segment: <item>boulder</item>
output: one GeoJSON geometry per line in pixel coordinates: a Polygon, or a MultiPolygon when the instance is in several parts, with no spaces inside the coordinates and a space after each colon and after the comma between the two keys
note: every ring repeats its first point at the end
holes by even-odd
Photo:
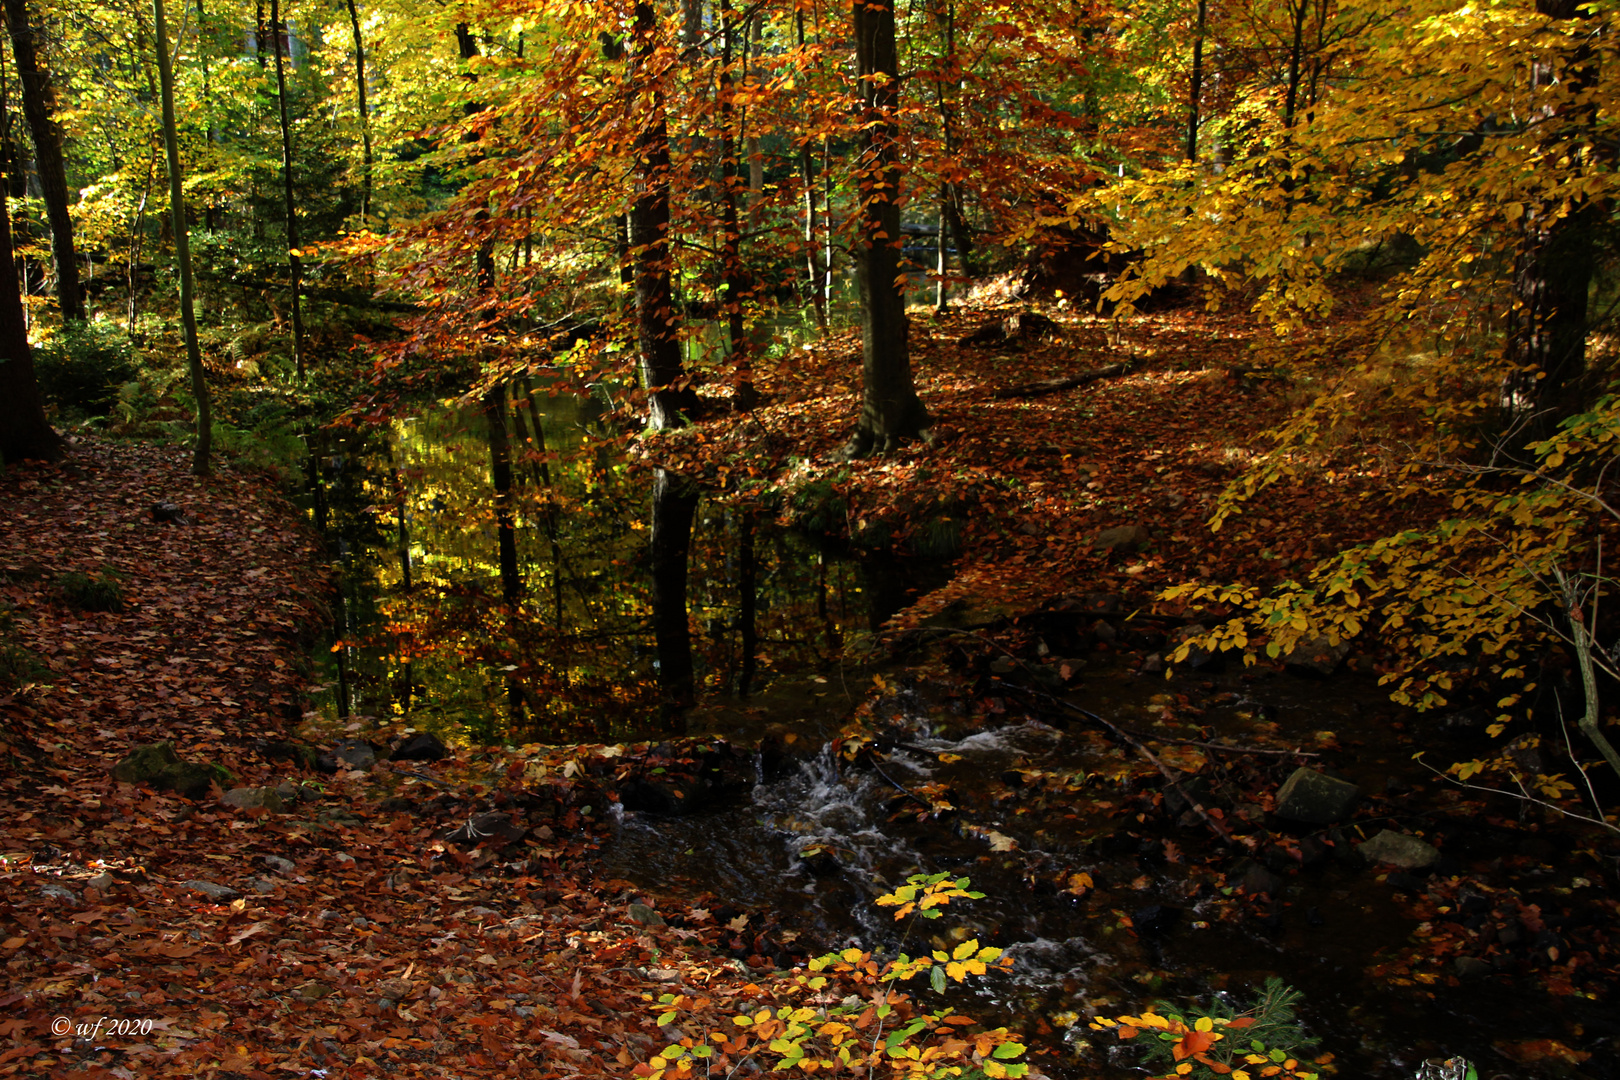
{"type": "Polygon", "coordinates": [[[172,742],[163,741],[137,747],[113,767],[112,776],[120,781],[133,784],[145,783],[156,789],[174,791],[189,798],[201,798],[216,784],[223,786],[234,782],[234,778],[228,770],[212,764],[181,761],[176,754],[172,742]]]}
{"type": "Polygon", "coordinates": [[[448,757],[448,748],[439,738],[429,733],[422,732],[413,735],[399,744],[390,755],[392,760],[436,761],[448,757]]]}
{"type": "Polygon", "coordinates": [[[1370,862],[1391,865],[1403,870],[1416,870],[1430,868],[1440,857],[1439,851],[1432,845],[1418,838],[1388,830],[1382,830],[1372,838],[1357,846],[1357,852],[1370,862]]]}
{"type": "Polygon", "coordinates": [[[182,883],[184,887],[192,889],[202,893],[217,902],[234,899],[240,895],[236,889],[204,880],[189,880],[182,883]]]}
{"type": "Polygon", "coordinates": [[[1327,825],[1343,821],[1348,817],[1360,795],[1360,791],[1354,784],[1328,776],[1302,766],[1290,776],[1277,793],[1275,813],[1280,817],[1305,823],[1327,825]]]}
{"type": "Polygon", "coordinates": [[[663,926],[667,923],[655,910],[645,904],[633,903],[628,906],[628,917],[631,923],[643,926],[663,926]]]}
{"type": "Polygon", "coordinates": [[[226,792],[219,801],[223,804],[243,809],[262,808],[274,813],[285,813],[285,806],[282,796],[277,789],[266,787],[238,787],[226,792]]]}
{"type": "Polygon", "coordinates": [[[1151,543],[1153,539],[1151,531],[1146,527],[1138,525],[1130,525],[1103,530],[1092,539],[1092,548],[1113,552],[1132,552],[1144,547],[1151,543]]]}
{"type": "Polygon", "coordinates": [[[376,763],[376,749],[363,739],[343,739],[331,750],[322,752],[317,759],[317,768],[325,772],[336,772],[342,767],[362,772],[369,771],[376,763]]]}

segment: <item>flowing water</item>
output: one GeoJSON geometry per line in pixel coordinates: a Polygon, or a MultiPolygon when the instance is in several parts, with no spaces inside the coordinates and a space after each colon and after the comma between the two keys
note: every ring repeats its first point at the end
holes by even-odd
{"type": "MultiPolygon", "coordinates": [[[[1088,1015],[1131,1013],[1160,998],[1185,1007],[1221,992],[1243,999],[1274,973],[1307,993],[1308,1019],[1347,1077],[1409,1078],[1423,1057],[1461,1053],[1483,1060],[1498,1036],[1568,1038],[1586,1003],[1525,1008],[1506,979],[1466,987],[1380,978],[1374,962],[1419,930],[1390,887],[1345,860],[1289,876],[1275,905],[1257,907],[1229,898],[1243,865],[1202,859],[1214,845],[1196,820],[1168,833],[1148,822],[1160,783],[1129,775],[1128,755],[1060,710],[1009,708],[989,725],[963,716],[959,701],[923,690],[888,694],[883,752],[851,761],[823,742],[867,689],[846,657],[910,596],[945,579],[938,565],[854,556],[735,508],[697,498],[682,555],[690,656],[683,662],[659,633],[660,561],[648,540],[661,526],[648,472],[626,461],[590,398],[521,396],[507,415],[515,478],[508,510],[520,593],[505,606],[487,420],[476,411],[434,406],[380,431],[323,446],[312,462],[312,507],[342,565],[339,633],[325,657],[328,719],[359,729],[406,724],[476,741],[625,739],[666,729],[666,673],[688,661],[707,729],[724,735],[784,725],[802,733],[803,755],[762,771],[749,793],[683,818],[618,810],[617,834],[603,852],[604,871],[660,896],[732,906],[778,920],[777,939],[799,953],[847,944],[915,953],[969,936],[1007,948],[1013,973],[979,980],[971,1007],[1037,1033],[1043,1069],[1073,1077],[1129,1074],[1128,1063],[1085,1025],[1088,1015]],[[873,900],[917,872],[966,875],[985,897],[908,936],[873,900]]],[[[1356,749],[1334,760],[1369,793],[1414,772],[1392,737],[1376,687],[1231,673],[1175,688],[1198,706],[1199,729],[1236,742],[1282,731],[1305,747],[1339,738],[1356,749]]],[[[1167,724],[1165,682],[1125,671],[1086,670],[1078,704],[1143,731],[1167,724]]],[[[1603,1075],[1541,1065],[1516,1075],[1603,1075]]]]}

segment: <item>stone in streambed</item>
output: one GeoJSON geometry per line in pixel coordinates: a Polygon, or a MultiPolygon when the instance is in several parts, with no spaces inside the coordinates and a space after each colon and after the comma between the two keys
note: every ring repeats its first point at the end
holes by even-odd
{"type": "Polygon", "coordinates": [[[1370,862],[1394,866],[1401,870],[1419,870],[1431,867],[1440,857],[1438,849],[1421,839],[1389,830],[1383,830],[1367,841],[1357,846],[1357,853],[1370,862]]]}
{"type": "Polygon", "coordinates": [[[1350,814],[1361,793],[1356,785],[1326,775],[1302,766],[1290,776],[1277,793],[1275,814],[1280,817],[1306,823],[1327,825],[1345,820],[1350,814]]]}

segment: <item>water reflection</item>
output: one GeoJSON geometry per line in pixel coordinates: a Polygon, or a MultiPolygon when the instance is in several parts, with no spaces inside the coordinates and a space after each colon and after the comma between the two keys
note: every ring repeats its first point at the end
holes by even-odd
{"type": "Polygon", "coordinates": [[[493,391],[474,409],[428,407],[383,429],[331,437],[311,460],[309,506],[341,566],[341,584],[321,706],[329,717],[401,722],[486,741],[622,738],[672,729],[686,705],[713,695],[747,696],[786,676],[831,669],[849,636],[869,631],[913,598],[907,567],[887,561],[861,564],[776,525],[772,513],[715,502],[677,476],[627,462],[595,399],[531,394],[522,384],[493,391]]]}

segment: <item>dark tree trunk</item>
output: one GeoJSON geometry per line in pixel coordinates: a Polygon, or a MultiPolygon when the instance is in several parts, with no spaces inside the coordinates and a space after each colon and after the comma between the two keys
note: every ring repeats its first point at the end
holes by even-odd
{"type": "Polygon", "coordinates": [[[1207,0],[1198,0],[1197,17],[1193,48],[1189,100],[1189,111],[1185,153],[1185,160],[1196,161],[1198,156],[1197,149],[1203,75],[1203,52],[1207,15],[1207,0]]]}
{"type": "Polygon", "coordinates": [[[48,72],[39,65],[33,28],[29,21],[26,0],[2,0],[22,92],[24,112],[34,146],[36,166],[51,236],[53,260],[57,274],[57,298],[63,320],[83,321],[86,316],[83,295],[79,280],[60,128],[54,116],[54,90],[48,72]]]}
{"type": "Polygon", "coordinates": [[[361,218],[363,224],[369,216],[372,194],[373,153],[367,94],[364,50],[361,27],[355,0],[346,0],[350,19],[355,52],[357,109],[362,139],[361,218]]]}
{"type": "Polygon", "coordinates": [[[196,434],[192,470],[196,475],[207,475],[211,470],[211,401],[197,337],[188,228],[173,98],[173,74],[171,66],[164,0],[153,0],[154,22],[165,150],[170,184],[171,218],[179,280],[182,323],[191,387],[196,404],[196,434]]]}
{"type": "MultiPolygon", "coordinates": [[[[640,377],[649,397],[649,427],[657,430],[681,425],[696,403],[694,393],[679,386],[684,374],[673,301],[670,191],[670,155],[664,92],[660,85],[637,86],[637,96],[648,94],[645,121],[635,143],[637,190],[630,216],[630,242],[635,281],[640,377]]],[[[635,6],[631,68],[631,83],[658,78],[650,64],[657,48],[658,28],[654,4],[641,0],[635,6]]]]}
{"type": "Polygon", "coordinates": [[[909,359],[908,324],[900,265],[899,155],[896,143],[899,88],[893,0],[853,0],[853,14],[860,93],[861,151],[856,171],[860,200],[860,233],[854,246],[863,326],[863,405],[854,436],[843,452],[850,458],[893,450],[904,440],[917,437],[929,427],[929,415],[916,393],[909,359]]]}
{"type": "MultiPolygon", "coordinates": [[[[1595,205],[1582,201],[1567,209],[1554,202],[1526,211],[1514,278],[1515,305],[1508,319],[1506,358],[1512,369],[1503,387],[1504,404],[1529,422],[1525,433],[1532,440],[1548,437],[1559,419],[1579,408],[1576,384],[1585,370],[1589,295],[1595,266],[1594,237],[1604,218],[1595,205]]],[[[1589,50],[1583,46],[1571,53],[1533,61],[1533,78],[1540,83],[1564,83],[1572,97],[1578,96],[1596,74],[1589,50]]],[[[1569,20],[1583,17],[1578,0],[1537,0],[1536,11],[1552,19],[1569,20]]],[[[1595,119],[1591,103],[1573,105],[1562,119],[1566,138],[1575,138],[1574,128],[1589,127],[1595,119]]]]}
{"type": "Polygon", "coordinates": [[[4,193],[4,180],[9,180],[9,174],[0,180],[0,464],[24,459],[57,460],[63,456],[63,443],[46,418],[34,371],[32,356],[26,333],[20,286],[17,278],[8,210],[4,193]]]}
{"type": "Polygon", "coordinates": [[[360,219],[362,223],[371,213],[371,111],[366,105],[366,46],[360,36],[360,11],[355,5],[355,0],[348,0],[348,26],[355,35],[355,106],[360,114],[360,219]]]}
{"type": "Polygon", "coordinates": [[[664,469],[653,470],[652,520],[650,533],[654,635],[659,668],[659,682],[667,714],[675,716],[695,701],[695,681],[686,593],[689,550],[692,526],[698,495],[693,487],[664,469]]]}
{"type": "Polygon", "coordinates": [[[740,603],[741,669],[737,687],[738,697],[747,697],[751,692],[757,668],[758,636],[757,631],[757,566],[755,542],[755,513],[749,509],[741,512],[739,525],[740,603]]]}
{"type": "Polygon", "coordinates": [[[306,371],[301,301],[301,262],[294,191],[292,156],[293,152],[282,44],[286,37],[280,15],[280,0],[271,0],[271,30],[274,43],[274,67],[276,79],[279,121],[281,137],[284,208],[290,279],[293,358],[297,377],[302,381],[306,371]]]}
{"type": "Polygon", "coordinates": [[[511,453],[506,416],[506,388],[498,384],[485,393],[481,402],[486,423],[497,528],[498,560],[503,598],[509,606],[518,599],[522,590],[515,543],[515,519],[513,510],[511,453]]]}

